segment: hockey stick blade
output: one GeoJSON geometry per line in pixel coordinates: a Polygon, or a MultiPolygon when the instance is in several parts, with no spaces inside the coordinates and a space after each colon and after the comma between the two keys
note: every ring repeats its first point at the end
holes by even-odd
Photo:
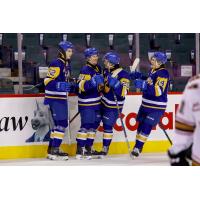
{"type": "Polygon", "coordinates": [[[139,64],[140,60],[140,58],[136,58],[133,63],[131,67],[130,65],[130,70],[131,72],[135,71],[139,64]]]}

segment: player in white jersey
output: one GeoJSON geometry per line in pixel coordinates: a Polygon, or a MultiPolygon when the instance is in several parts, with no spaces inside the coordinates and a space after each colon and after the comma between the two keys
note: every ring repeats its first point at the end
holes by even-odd
{"type": "Polygon", "coordinates": [[[180,104],[176,115],[175,130],[175,136],[173,141],[173,145],[168,152],[170,159],[171,165],[190,165],[190,162],[188,162],[188,158],[192,158],[192,165],[200,165],[200,74],[191,78],[188,82],[183,93],[182,99],[180,104]]]}

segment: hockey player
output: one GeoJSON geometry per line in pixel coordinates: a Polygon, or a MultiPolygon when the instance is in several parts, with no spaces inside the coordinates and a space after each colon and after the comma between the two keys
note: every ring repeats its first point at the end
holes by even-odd
{"type": "Polygon", "coordinates": [[[199,167],[200,163],[200,109],[200,75],[196,76],[191,78],[188,82],[183,93],[182,99],[176,115],[175,122],[175,136],[173,140],[173,145],[168,152],[170,158],[170,162],[172,166],[186,166],[191,164],[188,160],[192,159],[192,166],[198,165],[199,167]]]}
{"type": "Polygon", "coordinates": [[[109,150],[109,147],[111,143],[113,135],[113,127],[117,120],[119,116],[118,115],[118,109],[122,111],[125,100],[125,97],[129,89],[129,85],[130,81],[129,79],[129,75],[120,65],[120,58],[118,54],[114,52],[108,52],[104,57],[103,59],[105,67],[103,74],[104,75],[105,85],[101,102],[102,104],[102,119],[104,132],[103,135],[103,147],[101,152],[94,152],[93,155],[97,155],[98,156],[103,157],[107,155],[109,150]],[[117,98],[117,103],[116,101],[117,98]],[[118,101],[118,106],[117,104],[118,101]]]}
{"type": "Polygon", "coordinates": [[[73,53],[73,49],[74,47],[72,43],[67,41],[65,43],[64,41],[59,43],[59,49],[58,58],[52,61],[49,66],[47,76],[44,80],[45,88],[45,97],[44,104],[49,105],[54,123],[54,128],[51,132],[49,144],[48,149],[48,153],[47,158],[53,160],[57,159],[68,160],[68,154],[60,150],[60,146],[62,142],[64,136],[65,130],[68,125],[68,111],[67,96],[67,92],[69,92],[71,88],[71,84],[67,80],[68,75],[70,68],[70,60],[73,53]]]}
{"type": "Polygon", "coordinates": [[[78,84],[79,91],[78,94],[78,102],[79,110],[81,118],[81,125],[80,129],[77,134],[76,138],[77,144],[76,158],[81,159],[85,158],[90,159],[91,155],[92,147],[95,136],[96,130],[99,125],[101,118],[100,112],[101,96],[101,92],[103,88],[104,84],[103,76],[101,74],[101,68],[98,64],[98,58],[99,60],[98,52],[96,48],[88,48],[84,51],[84,55],[86,60],[86,65],[82,67],[79,77],[78,84]]]}
{"type": "Polygon", "coordinates": [[[131,153],[133,157],[138,157],[142,150],[145,143],[148,138],[153,127],[159,123],[160,119],[163,115],[167,106],[167,96],[169,84],[169,74],[164,65],[167,61],[167,57],[164,53],[160,52],[155,52],[153,57],[150,60],[151,65],[151,69],[149,73],[148,72],[148,77],[143,76],[140,72],[133,72],[129,75],[134,81],[135,87],[140,89],[143,91],[142,102],[138,114],[137,118],[138,126],[136,137],[136,142],[132,152],[131,153]]]}

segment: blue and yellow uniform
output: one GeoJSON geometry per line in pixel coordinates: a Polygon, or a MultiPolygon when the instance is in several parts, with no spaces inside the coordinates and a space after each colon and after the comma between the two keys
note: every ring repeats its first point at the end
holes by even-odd
{"type": "Polygon", "coordinates": [[[78,83],[79,86],[78,87],[79,90],[78,95],[78,101],[79,111],[87,109],[100,110],[101,98],[100,90],[96,87],[92,87],[91,83],[91,79],[93,76],[101,74],[101,67],[97,65],[95,66],[93,66],[89,63],[86,64],[88,65],[83,66],[80,72],[78,83]]]}
{"type": "Polygon", "coordinates": [[[104,131],[103,136],[103,145],[104,149],[108,149],[112,140],[113,134],[113,127],[118,117],[118,110],[119,108],[121,113],[125,101],[125,97],[129,90],[129,83],[130,85],[129,75],[122,67],[117,64],[112,68],[114,69],[110,69],[110,73],[106,68],[104,71],[105,86],[101,102],[102,104],[102,119],[104,131]],[[108,79],[112,79],[115,80],[115,84],[113,86],[115,87],[112,87],[112,82],[108,79]],[[116,100],[117,99],[118,104],[117,106],[116,100]]]}
{"type": "MultiPolygon", "coordinates": [[[[112,75],[110,76],[119,80],[121,84],[114,91],[116,95],[118,103],[120,109],[122,109],[125,101],[125,97],[129,89],[129,85],[130,81],[129,79],[129,75],[122,67],[118,66],[110,70],[110,74],[106,68],[104,71],[104,76],[105,80],[109,79],[108,78],[108,75],[112,75]]],[[[109,86],[108,81],[105,82],[105,88],[103,92],[103,96],[101,101],[104,108],[105,107],[107,109],[117,109],[116,103],[114,98],[113,91],[109,86]]]]}
{"type": "Polygon", "coordinates": [[[49,64],[49,66],[47,76],[44,80],[45,90],[45,103],[48,104],[52,102],[57,101],[61,103],[65,103],[67,99],[67,92],[65,91],[58,91],[57,88],[57,83],[60,82],[65,82],[67,78],[69,70],[71,69],[70,65],[66,66],[65,63],[65,62],[62,58],[58,58],[54,60],[49,64]]]}
{"type": "Polygon", "coordinates": [[[84,51],[85,57],[87,61],[86,65],[82,67],[80,73],[78,81],[78,106],[81,118],[81,125],[80,129],[77,134],[76,138],[77,144],[76,158],[78,159],[83,158],[85,150],[88,154],[91,153],[91,148],[93,144],[96,132],[97,127],[98,128],[101,118],[100,112],[101,104],[101,91],[103,87],[103,76],[99,74],[101,74],[101,67],[97,64],[92,64],[88,61],[95,56],[98,58],[98,51],[94,48],[89,48],[84,51]]]}
{"type": "Polygon", "coordinates": [[[161,65],[161,67],[157,69],[153,69],[149,72],[147,80],[147,89],[143,91],[142,102],[142,106],[153,110],[165,110],[167,105],[167,96],[169,85],[169,74],[167,70],[163,67],[161,65]]]}
{"type": "Polygon", "coordinates": [[[67,41],[63,41],[59,43],[58,57],[49,64],[47,76],[44,80],[45,90],[45,95],[44,104],[49,105],[54,123],[54,127],[51,131],[48,149],[48,154],[47,158],[55,160],[58,157],[63,157],[64,159],[68,159],[68,154],[61,151],[59,148],[61,144],[64,137],[65,131],[68,125],[68,111],[67,92],[70,92],[71,85],[68,81],[69,73],[71,69],[70,64],[70,60],[66,56],[71,57],[70,54],[72,55],[73,44],[67,41]]]}
{"type": "Polygon", "coordinates": [[[50,146],[55,147],[59,147],[64,137],[65,129],[68,125],[68,109],[67,96],[67,92],[65,91],[58,91],[57,88],[57,84],[60,82],[66,82],[66,76],[67,78],[68,69],[70,68],[69,64],[68,66],[65,65],[65,61],[60,58],[57,59],[52,61],[49,66],[47,76],[44,80],[45,88],[45,98],[44,103],[45,105],[49,105],[52,115],[54,122],[54,127],[55,127],[51,132],[50,138],[51,138],[50,142],[50,146]]]}
{"type": "MultiPolygon", "coordinates": [[[[164,64],[166,63],[167,59],[166,55],[163,53],[159,52],[155,52],[154,56],[152,57],[153,61],[154,62],[158,62],[157,67],[153,66],[152,65],[151,70],[146,78],[146,80],[137,79],[134,81],[136,88],[139,88],[143,90],[142,102],[136,119],[139,123],[137,131],[136,139],[136,143],[132,153],[133,153],[134,156],[139,156],[139,154],[142,150],[144,144],[148,138],[149,135],[153,127],[157,125],[158,124],[166,109],[168,100],[167,97],[169,87],[170,79],[168,71],[165,69],[164,64]]],[[[141,79],[145,79],[144,76],[140,75],[141,79]]]]}

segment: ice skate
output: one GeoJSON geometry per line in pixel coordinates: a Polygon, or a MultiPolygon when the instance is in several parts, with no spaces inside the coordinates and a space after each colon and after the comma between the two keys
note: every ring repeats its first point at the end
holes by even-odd
{"type": "Polygon", "coordinates": [[[131,155],[133,158],[138,157],[139,157],[140,153],[141,153],[140,149],[139,149],[135,147],[134,146],[132,153],[131,151],[131,155]]]}
{"type": "Polygon", "coordinates": [[[50,147],[52,148],[48,148],[48,151],[47,158],[51,160],[67,160],[69,159],[68,154],[64,152],[57,147],[50,147]]]}
{"type": "Polygon", "coordinates": [[[97,159],[101,159],[105,157],[108,153],[109,147],[105,146],[104,146],[102,150],[102,151],[99,152],[95,150],[95,151],[92,152],[92,157],[97,159]]]}
{"type": "Polygon", "coordinates": [[[91,152],[86,150],[86,148],[85,147],[81,147],[78,145],[77,144],[76,158],[78,160],[87,159],[88,160],[92,159],[91,152]]]}

